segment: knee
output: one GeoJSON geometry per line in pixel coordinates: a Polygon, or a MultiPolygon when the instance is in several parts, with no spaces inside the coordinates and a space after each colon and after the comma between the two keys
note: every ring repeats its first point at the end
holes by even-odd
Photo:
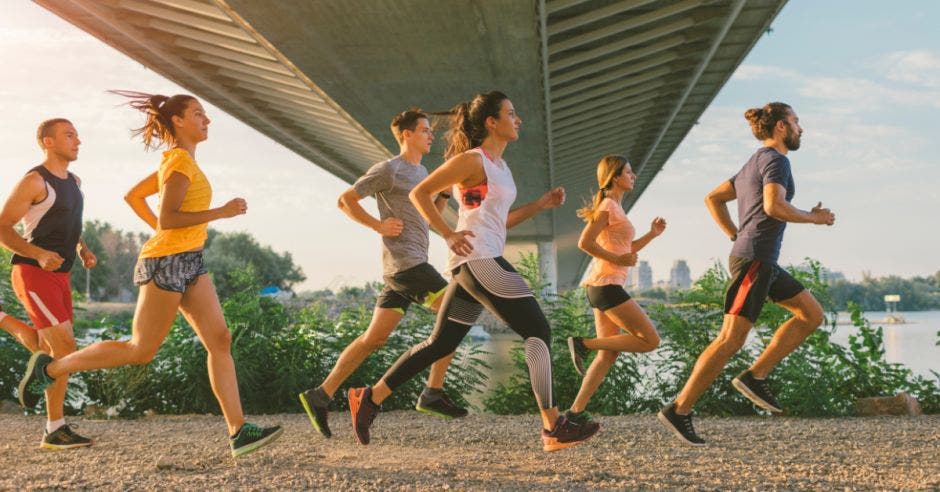
{"type": "Polygon", "coordinates": [[[360,342],[365,348],[371,352],[383,347],[387,343],[388,335],[381,335],[369,334],[367,333],[360,336],[360,342]]]}
{"type": "Polygon", "coordinates": [[[733,334],[722,333],[714,342],[719,353],[727,357],[731,356],[738,352],[743,346],[746,340],[746,332],[742,334],[731,333],[733,334]]]}
{"type": "Polygon", "coordinates": [[[57,359],[65,356],[73,352],[75,352],[77,347],[74,339],[70,339],[66,340],[63,340],[51,346],[47,347],[49,351],[51,356],[57,359]]]}
{"type": "Polygon", "coordinates": [[[223,330],[218,330],[214,333],[205,337],[204,344],[208,353],[229,353],[231,348],[231,333],[227,328],[223,330]]]}
{"type": "Polygon", "coordinates": [[[658,334],[654,330],[653,333],[648,337],[644,339],[645,345],[642,350],[638,351],[642,353],[654,351],[660,346],[661,340],[658,334]]]}
{"type": "Polygon", "coordinates": [[[133,365],[144,365],[150,363],[155,357],[159,347],[153,347],[131,346],[131,355],[129,363],[133,365]]]}
{"type": "Polygon", "coordinates": [[[823,323],[824,319],[824,314],[820,306],[816,305],[802,311],[799,316],[804,323],[810,327],[809,331],[813,331],[823,323]]]}
{"type": "Polygon", "coordinates": [[[425,347],[426,354],[435,361],[445,357],[453,353],[459,344],[459,340],[455,343],[449,343],[449,341],[442,339],[433,339],[425,347]]]}

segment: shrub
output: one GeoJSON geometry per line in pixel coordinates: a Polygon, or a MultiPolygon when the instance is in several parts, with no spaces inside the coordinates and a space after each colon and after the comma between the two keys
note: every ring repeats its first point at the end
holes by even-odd
{"type": "MultiPolygon", "coordinates": [[[[829,312],[825,323],[774,369],[770,382],[780,401],[790,414],[804,416],[834,416],[851,414],[856,398],[889,395],[904,390],[919,399],[925,412],[940,413],[940,374],[934,373],[937,381],[915,375],[902,364],[886,363],[882,328],[872,328],[857,305],[850,305],[852,323],[857,332],[849,336],[847,348],[832,342],[831,338],[837,329],[835,312],[829,312]]],[[[645,307],[663,339],[658,349],[648,354],[622,354],[592,399],[588,409],[601,414],[617,414],[656,411],[677,393],[688,378],[699,355],[718,334],[723,320],[723,293],[730,276],[717,263],[695,283],[691,290],[674,294],[675,304],[653,304],[645,307]]],[[[577,290],[547,299],[540,299],[552,326],[552,355],[556,402],[567,405],[574,400],[581,381],[573,370],[566,348],[567,336],[594,336],[593,318],[582,291],[577,290]]],[[[695,406],[698,412],[715,415],[749,415],[758,410],[733,388],[730,379],[750,366],[773,336],[775,329],[791,315],[781,307],[768,302],[757,322],[754,332],[740,352],[731,358],[723,371],[695,406]]],[[[521,347],[515,347],[513,355],[515,373],[506,383],[499,385],[485,401],[486,410],[508,415],[536,411],[521,347]]],[[[826,284],[820,280],[821,265],[808,259],[805,264],[791,271],[813,294],[825,308],[831,305],[826,284]]],[[[538,262],[534,256],[525,256],[518,269],[538,293],[538,262]]]]}

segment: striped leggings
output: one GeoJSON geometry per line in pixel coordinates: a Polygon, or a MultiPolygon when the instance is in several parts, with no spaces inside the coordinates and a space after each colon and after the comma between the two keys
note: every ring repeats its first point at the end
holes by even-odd
{"type": "Polygon", "coordinates": [[[541,409],[547,409],[553,407],[551,358],[549,349],[551,336],[549,325],[531,290],[515,269],[502,257],[471,260],[454,269],[453,278],[445,293],[432,334],[428,339],[416,345],[402,355],[383,377],[384,382],[393,390],[441,358],[455,351],[485,307],[497,316],[524,339],[526,361],[534,394],[541,409]]]}

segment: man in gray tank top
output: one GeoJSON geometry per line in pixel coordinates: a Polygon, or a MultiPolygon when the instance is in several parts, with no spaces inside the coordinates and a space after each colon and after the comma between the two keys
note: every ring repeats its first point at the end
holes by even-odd
{"type": "MultiPolygon", "coordinates": [[[[391,129],[401,147],[401,153],[392,159],[375,164],[345,192],[339,198],[339,208],[353,220],[373,230],[382,236],[383,273],[385,286],[378,298],[370,326],[343,351],[329,375],[319,386],[301,393],[299,397],[314,427],[326,437],[331,437],[328,421],[328,405],[338,388],[372,352],[383,346],[388,337],[401,320],[410,304],[418,303],[436,312],[448,283],[428,262],[428,225],[409,199],[410,191],[429,174],[421,162],[422,157],[430,152],[433,135],[428,116],[419,110],[408,110],[392,119],[391,129]],[[358,202],[368,196],[375,196],[380,217],[371,216],[358,202]]],[[[416,405],[416,410],[449,419],[466,415],[468,411],[455,405],[442,390],[446,370],[452,358],[452,354],[434,363],[431,369],[427,386],[416,405]]],[[[442,210],[451,196],[441,192],[435,205],[442,210]]]]}

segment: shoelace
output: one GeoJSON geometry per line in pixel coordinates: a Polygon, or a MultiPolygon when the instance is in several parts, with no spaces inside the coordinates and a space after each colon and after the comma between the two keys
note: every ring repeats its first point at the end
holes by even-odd
{"type": "Polygon", "coordinates": [[[262,434],[262,429],[252,424],[246,424],[243,428],[241,432],[245,433],[248,438],[252,440],[256,440],[260,438],[262,434]]]}
{"type": "Polygon", "coordinates": [[[71,435],[75,433],[71,430],[73,429],[77,429],[78,425],[74,423],[67,423],[60,427],[60,429],[62,429],[64,433],[71,435]]]}
{"type": "Polygon", "coordinates": [[[445,407],[453,408],[457,408],[457,405],[453,402],[446,396],[442,396],[439,400],[445,407]]]}
{"type": "Polygon", "coordinates": [[[758,390],[762,393],[762,396],[771,396],[771,391],[770,393],[769,385],[766,380],[767,379],[761,380],[755,378],[754,380],[757,386],[758,386],[758,390]]]}

